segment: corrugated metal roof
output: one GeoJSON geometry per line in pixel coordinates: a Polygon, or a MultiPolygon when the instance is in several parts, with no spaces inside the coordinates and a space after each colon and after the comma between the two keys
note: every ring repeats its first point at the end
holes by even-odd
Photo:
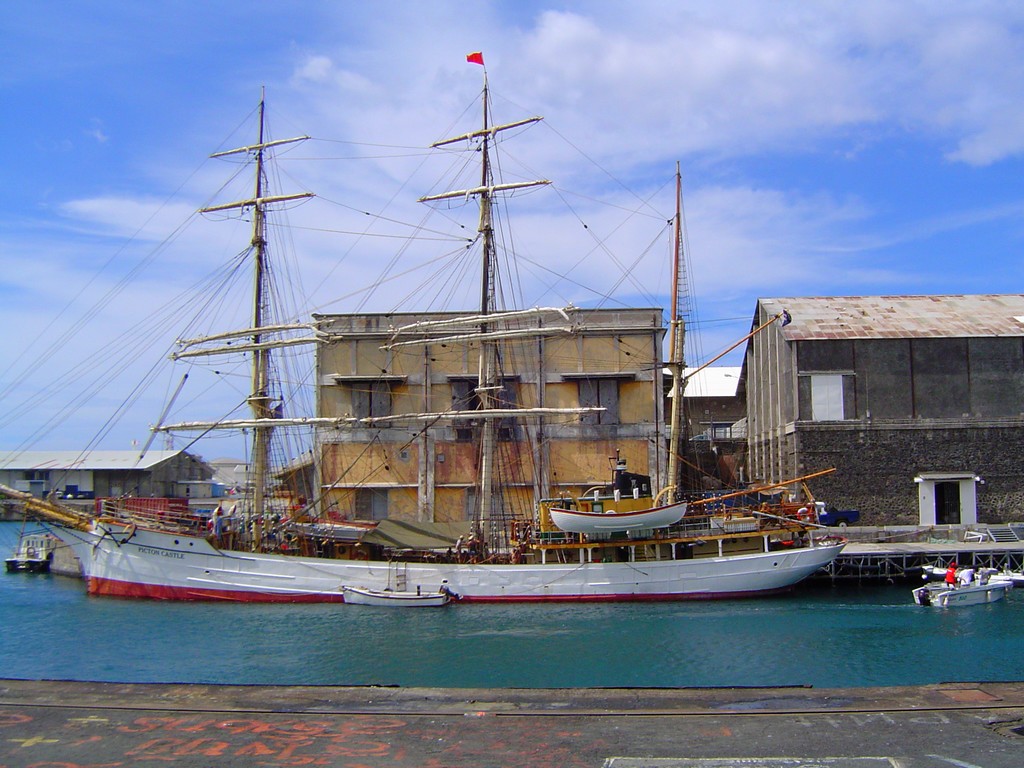
{"type": "Polygon", "coordinates": [[[740,366],[711,366],[691,375],[696,368],[686,368],[683,375],[688,377],[684,391],[684,397],[732,397],[736,396],[742,370],[740,366]]]}
{"type": "Polygon", "coordinates": [[[124,470],[135,469],[146,470],[183,452],[179,450],[151,450],[140,460],[138,450],[98,450],[89,452],[73,451],[0,451],[0,470],[124,470]]]}
{"type": "Polygon", "coordinates": [[[781,329],[787,340],[917,338],[1005,337],[1024,336],[1024,294],[989,295],[885,296],[809,297],[760,299],[759,304],[770,315],[786,310],[793,320],[781,329]]]}

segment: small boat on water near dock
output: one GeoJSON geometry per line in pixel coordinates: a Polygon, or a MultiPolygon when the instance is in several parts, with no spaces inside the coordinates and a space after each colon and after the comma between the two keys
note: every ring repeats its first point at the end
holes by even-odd
{"type": "MultiPolygon", "coordinates": [[[[924,579],[931,581],[940,581],[945,578],[948,568],[936,565],[927,565],[922,567],[922,575],[924,579]]],[[[1004,569],[995,574],[996,576],[1010,580],[1014,587],[1024,587],[1024,572],[1004,569]]]]}
{"type": "Polygon", "coordinates": [[[358,587],[343,586],[344,603],[349,604],[396,607],[440,607],[450,603],[454,594],[443,585],[438,591],[430,592],[422,592],[419,588],[415,591],[398,591],[387,589],[382,590],[358,587]]]}
{"type": "Polygon", "coordinates": [[[21,535],[16,552],[6,560],[6,572],[21,572],[44,573],[49,572],[58,539],[48,534],[21,535]]]}
{"type": "Polygon", "coordinates": [[[956,607],[994,602],[1003,599],[1014,584],[1011,579],[998,573],[995,569],[982,569],[977,580],[973,579],[973,569],[963,569],[971,572],[965,581],[953,584],[943,583],[930,583],[913,590],[914,601],[921,606],[946,607],[956,607]]]}

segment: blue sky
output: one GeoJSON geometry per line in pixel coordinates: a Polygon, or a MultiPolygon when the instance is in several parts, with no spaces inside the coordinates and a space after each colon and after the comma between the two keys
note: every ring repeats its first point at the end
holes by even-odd
{"type": "MultiPolygon", "coordinates": [[[[0,164],[0,356],[11,362],[0,379],[0,448],[78,448],[93,438],[107,408],[134,397],[133,390],[85,382],[139,378],[160,359],[161,345],[129,347],[120,335],[137,326],[173,324],[153,309],[197,282],[245,240],[245,224],[200,220],[179,231],[191,212],[212,200],[230,199],[232,165],[205,159],[215,150],[252,142],[252,114],[264,85],[275,138],[309,133],[315,139],[282,158],[284,191],[314,191],[318,201],[291,210],[296,251],[292,284],[299,312],[414,309],[433,305],[459,281],[437,284],[415,270],[370,293],[356,292],[400,252],[394,238],[326,238],[324,230],[365,231],[367,210],[400,222],[420,222],[424,207],[416,203],[454,163],[429,157],[422,148],[438,138],[475,127],[482,71],[464,60],[469,51],[484,51],[498,121],[543,114],[545,123],[517,137],[505,170],[552,179],[554,189],[515,198],[517,245],[529,258],[518,288],[526,304],[607,303],[601,292],[616,286],[619,303],[668,306],[665,220],[673,214],[672,174],[682,165],[694,312],[689,363],[700,363],[746,332],[758,296],[1018,292],[1024,204],[1024,5],[990,2],[388,2],[41,2],[9,5],[0,19],[3,160],[0,164]],[[622,281],[620,264],[635,265],[635,281],[622,281]],[[81,401],[66,411],[55,404],[78,393],[81,401]],[[569,274],[568,289],[555,287],[554,274],[569,274]]],[[[164,392],[139,402],[150,409],[110,427],[101,447],[125,448],[145,438],[164,392]]],[[[395,236],[406,228],[379,220],[374,231],[395,236]]],[[[470,211],[442,216],[476,226],[470,211]]]]}

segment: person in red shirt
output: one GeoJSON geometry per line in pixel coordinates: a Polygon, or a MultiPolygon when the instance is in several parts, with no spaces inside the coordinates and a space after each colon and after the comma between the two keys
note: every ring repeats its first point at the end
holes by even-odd
{"type": "Polygon", "coordinates": [[[945,576],[945,583],[948,588],[952,589],[956,587],[957,581],[956,570],[957,572],[957,563],[952,563],[947,569],[945,576]]]}

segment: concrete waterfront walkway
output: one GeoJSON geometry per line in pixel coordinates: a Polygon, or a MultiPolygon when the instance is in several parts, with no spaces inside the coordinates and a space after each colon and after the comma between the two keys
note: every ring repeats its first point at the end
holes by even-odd
{"type": "Polygon", "coordinates": [[[344,768],[461,768],[465,767],[572,768],[1019,768],[1024,764],[1024,683],[960,683],[918,687],[837,689],[789,688],[672,689],[442,689],[371,687],[293,687],[94,683],[0,680],[0,768],[103,768],[147,766],[338,766],[344,768]]]}

